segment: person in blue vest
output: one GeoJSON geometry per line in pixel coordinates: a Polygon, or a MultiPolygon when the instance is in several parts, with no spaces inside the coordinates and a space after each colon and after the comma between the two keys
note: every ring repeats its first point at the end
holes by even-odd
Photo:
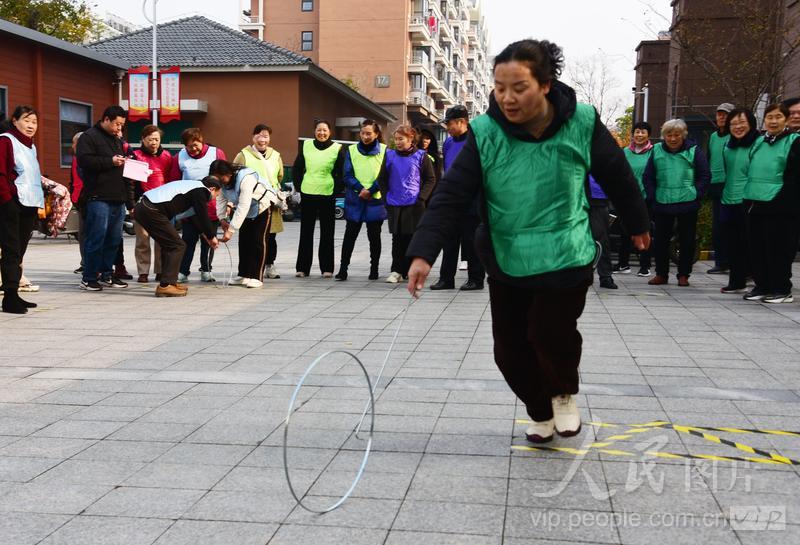
{"type": "Polygon", "coordinates": [[[593,238],[600,246],[600,255],[597,261],[597,270],[600,288],[608,289],[619,289],[612,277],[612,267],[610,253],[610,243],[608,233],[610,224],[609,205],[608,197],[594,177],[590,174],[588,178],[590,189],[590,210],[589,214],[590,220],[590,227],[593,238]]]}
{"type": "Polygon", "coordinates": [[[538,443],[551,441],[555,432],[565,437],[579,433],[581,426],[580,414],[573,396],[578,393],[582,339],[577,327],[593,277],[592,265],[597,252],[590,228],[586,178],[590,171],[617,208],[638,249],[649,245],[649,222],[646,206],[624,154],[591,105],[577,103],[575,91],[558,80],[564,59],[560,47],[547,41],[523,40],[508,45],[494,60],[494,86],[488,113],[474,119],[465,146],[440,183],[407,251],[414,258],[409,272],[408,291],[416,297],[423,288],[431,267],[446,241],[457,236],[461,219],[478,194],[482,221],[476,233],[476,246],[487,270],[496,364],[533,421],[526,431],[527,440],[538,443]]]}
{"type": "Polygon", "coordinates": [[[418,149],[416,144],[418,136],[415,129],[408,125],[400,125],[393,134],[396,149],[387,151],[386,166],[379,179],[380,192],[385,195],[389,228],[392,235],[392,263],[390,273],[384,282],[391,283],[398,283],[408,275],[410,260],[407,255],[407,250],[413,235],[425,211],[427,202],[436,183],[433,163],[424,150],[418,149]]]}
{"type": "Polygon", "coordinates": [[[296,262],[296,277],[309,277],[313,259],[313,244],[315,224],[319,218],[320,236],[318,251],[319,266],[323,278],[333,278],[334,262],[335,198],[341,190],[341,175],[344,156],[342,145],[332,140],[332,126],[327,120],[316,120],[315,125],[314,139],[304,141],[295,161],[292,172],[295,190],[301,194],[301,229],[296,262]]]}
{"type": "MultiPolygon", "coordinates": [[[[652,128],[648,122],[637,122],[633,127],[632,142],[624,150],[625,155],[636,178],[643,196],[646,200],[646,194],[642,180],[644,171],[652,153],[653,144],[650,139],[652,128]]],[[[632,246],[631,240],[628,234],[621,225],[621,233],[622,237],[618,253],[618,263],[612,269],[613,274],[630,274],[631,270],[629,263],[632,246]]],[[[651,257],[650,250],[639,251],[639,269],[636,276],[645,277],[650,277],[651,257]]]]}
{"type": "Polygon", "coordinates": [[[735,108],[734,104],[725,102],[719,105],[716,110],[715,119],[717,130],[712,133],[709,138],[707,155],[711,176],[708,192],[712,202],[712,244],[714,251],[714,266],[708,270],[706,274],[726,274],[729,269],[729,258],[727,254],[727,246],[723,239],[723,230],[721,216],[721,199],[726,179],[724,167],[723,151],[730,137],[726,129],[728,116],[735,108]]]}
{"type": "Polygon", "coordinates": [[[249,288],[262,288],[263,279],[268,252],[268,244],[272,206],[279,204],[278,193],[268,179],[262,178],[256,170],[238,165],[222,160],[212,162],[210,172],[222,182],[222,191],[217,200],[217,211],[224,233],[222,241],[226,242],[231,239],[235,231],[239,230],[238,248],[239,252],[238,277],[230,283],[249,288]],[[232,216],[227,217],[230,209],[234,209],[232,216]]]}
{"type": "Polygon", "coordinates": [[[793,302],[791,277],[793,261],[797,252],[800,233],[800,135],[792,131],[786,124],[791,111],[783,104],[774,104],[766,107],[764,123],[766,134],[757,139],[751,150],[747,182],[744,189],[743,200],[748,218],[748,235],[751,265],[756,286],[743,296],[746,300],[777,304],[793,302]]]}
{"type": "Polygon", "coordinates": [[[37,152],[33,139],[38,129],[39,116],[37,111],[31,107],[22,105],[16,107],[11,116],[8,131],[3,130],[0,137],[0,273],[3,283],[2,311],[6,313],[19,314],[26,314],[29,308],[36,308],[36,304],[22,299],[18,294],[22,272],[22,262],[36,221],[38,209],[44,207],[44,195],[37,152]]]}
{"type": "Polygon", "coordinates": [[[648,197],[653,203],[653,211],[655,218],[654,241],[654,251],[656,274],[647,284],[652,285],[667,285],[670,265],[670,242],[675,224],[677,224],[679,247],[679,259],[677,277],[679,287],[688,287],[696,248],[696,224],[701,200],[708,187],[711,175],[706,157],[697,144],[688,139],[688,127],[683,119],[672,119],[664,123],[661,130],[663,141],[655,145],[643,175],[643,181],[648,197]]]}
{"type": "MultiPolygon", "coordinates": [[[[459,248],[463,259],[468,265],[468,279],[459,289],[463,291],[483,290],[484,286],[485,271],[474,249],[474,235],[480,221],[478,213],[478,198],[463,219],[459,236],[448,243],[443,250],[439,280],[430,286],[431,290],[455,289],[455,277],[459,262],[459,248]]],[[[444,172],[451,166],[466,143],[469,131],[469,115],[466,107],[457,104],[446,111],[445,120],[448,136],[443,145],[444,172]]]]}
{"type": "MultiPolygon", "coordinates": [[[[205,143],[203,135],[199,128],[192,127],[183,131],[181,137],[184,147],[173,160],[170,180],[178,180],[182,179],[199,180],[209,175],[210,164],[216,160],[226,160],[226,155],[222,149],[205,143]]],[[[187,283],[198,240],[201,245],[200,262],[201,282],[211,282],[215,281],[212,271],[212,266],[214,251],[200,235],[192,222],[183,222],[181,234],[186,245],[186,249],[180,267],[179,282],[187,283]]],[[[212,222],[218,222],[216,203],[210,202],[208,214],[212,222]]]]}
{"type": "Polygon", "coordinates": [[[746,108],[738,108],[731,111],[727,118],[725,128],[729,138],[722,152],[725,177],[724,187],[720,199],[720,222],[723,234],[722,242],[725,247],[729,266],[728,284],[720,289],[721,293],[740,293],[744,291],[750,271],[748,252],[746,210],[743,201],[744,188],[747,182],[752,147],[759,136],[756,119],[752,111],[746,108]]]}
{"type": "Polygon", "coordinates": [[[212,249],[218,246],[216,231],[208,215],[208,203],[215,201],[221,190],[221,182],[213,176],[205,176],[202,181],[190,180],[175,181],[145,192],[133,211],[134,218],[160,246],[162,271],[159,283],[155,291],[156,297],[181,297],[187,294],[189,288],[178,284],[179,266],[186,246],[175,228],[174,223],[176,219],[184,219],[184,225],[191,222],[212,249]]]}
{"type": "Polygon", "coordinates": [[[370,253],[370,269],[369,280],[376,280],[379,275],[379,264],[381,252],[381,228],[387,216],[384,200],[379,188],[378,179],[385,166],[386,146],[382,141],[382,135],[379,125],[374,120],[368,119],[361,123],[360,141],[348,147],[344,160],[345,210],[346,228],[342,245],[340,267],[335,279],[345,282],[348,278],[348,269],[357,238],[362,226],[366,222],[370,253]]]}

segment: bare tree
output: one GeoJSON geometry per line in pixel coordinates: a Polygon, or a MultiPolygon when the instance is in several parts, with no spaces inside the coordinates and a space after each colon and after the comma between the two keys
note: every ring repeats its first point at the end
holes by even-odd
{"type": "Polygon", "coordinates": [[[575,90],[579,101],[590,104],[595,107],[603,123],[607,126],[611,126],[622,106],[622,101],[618,94],[619,83],[612,73],[605,57],[597,54],[568,64],[566,78],[575,90]]]}

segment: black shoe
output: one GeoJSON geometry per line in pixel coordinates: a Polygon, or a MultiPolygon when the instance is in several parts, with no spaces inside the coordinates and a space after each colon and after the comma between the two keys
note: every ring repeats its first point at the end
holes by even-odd
{"type": "Polygon", "coordinates": [[[74,270],[73,273],[76,274],[82,274],[84,269],[83,266],[80,266],[74,270]]]}
{"type": "Polygon", "coordinates": [[[448,282],[440,279],[434,284],[430,286],[430,290],[446,290],[455,289],[454,281],[448,282]]]}
{"type": "Polygon", "coordinates": [[[729,270],[729,267],[725,266],[715,266],[713,267],[707,271],[707,274],[728,274],[729,270]]]}
{"type": "Polygon", "coordinates": [[[377,269],[372,269],[368,277],[370,281],[371,280],[377,280],[379,277],[379,273],[377,269]]]}
{"type": "Polygon", "coordinates": [[[743,297],[744,300],[753,301],[761,301],[768,295],[762,291],[757,288],[754,288],[744,294],[743,297]]]}
{"type": "Polygon", "coordinates": [[[600,283],[599,284],[601,288],[610,289],[618,289],[618,287],[613,280],[614,279],[608,278],[602,278],[604,279],[600,279],[600,283]]]}
{"type": "Polygon", "coordinates": [[[631,270],[630,266],[617,264],[612,269],[612,274],[630,274],[631,270]]]}
{"type": "Polygon", "coordinates": [[[80,284],[80,289],[87,291],[102,291],[103,287],[99,282],[95,281],[82,281],[80,284]]]}
{"type": "Polygon", "coordinates": [[[109,288],[127,288],[128,284],[116,277],[112,277],[111,279],[107,279],[105,280],[102,279],[98,282],[101,286],[109,288]]]}
{"type": "Polygon", "coordinates": [[[470,280],[466,281],[460,288],[461,291],[470,291],[481,290],[485,287],[482,282],[480,283],[470,280]]]}
{"type": "Polygon", "coordinates": [[[346,281],[348,277],[348,274],[346,270],[340,269],[340,271],[335,275],[335,279],[339,281],[346,281]]]}
{"type": "Polygon", "coordinates": [[[17,296],[17,298],[22,305],[29,309],[33,308],[37,308],[38,305],[35,303],[27,301],[17,296]]]}
{"type": "Polygon", "coordinates": [[[19,314],[24,314],[28,312],[28,308],[22,299],[20,299],[16,292],[4,292],[2,303],[2,311],[6,313],[19,314]]]}

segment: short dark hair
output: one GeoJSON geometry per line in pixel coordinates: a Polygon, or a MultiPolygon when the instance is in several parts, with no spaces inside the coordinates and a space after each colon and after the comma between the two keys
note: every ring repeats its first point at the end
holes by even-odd
{"type": "Polygon", "coordinates": [[[325,124],[332,133],[333,129],[333,126],[328,120],[324,119],[315,119],[314,122],[314,126],[315,130],[316,128],[319,124],[325,124]]]}
{"type": "Polygon", "coordinates": [[[203,178],[202,182],[204,186],[210,189],[221,189],[222,185],[220,181],[217,177],[209,175],[203,178]]]}
{"type": "Polygon", "coordinates": [[[737,117],[741,115],[745,115],[749,125],[751,131],[756,130],[758,125],[754,114],[750,109],[742,107],[734,109],[728,114],[725,125],[725,132],[730,134],[730,125],[732,120],[737,117]]]}
{"type": "Polygon", "coordinates": [[[636,131],[638,129],[642,130],[646,130],[648,133],[648,135],[652,134],[652,129],[651,125],[647,122],[645,121],[641,121],[636,123],[635,123],[632,128],[632,133],[636,131]]]}
{"type": "Polygon", "coordinates": [[[516,61],[526,64],[529,68],[534,78],[542,85],[558,79],[563,69],[564,58],[562,49],[554,43],[544,40],[525,39],[508,45],[494,60],[494,69],[500,64],[516,61]]]}
{"type": "Polygon", "coordinates": [[[261,123],[259,123],[254,127],[252,135],[256,135],[260,133],[265,130],[271,135],[272,133],[272,129],[268,125],[261,123]]]}
{"type": "Polygon", "coordinates": [[[101,121],[105,119],[113,120],[120,117],[127,119],[127,113],[121,106],[117,105],[113,105],[107,107],[102,114],[101,121]]]}
{"type": "Polygon", "coordinates": [[[184,146],[185,146],[194,141],[199,141],[203,142],[204,140],[202,133],[200,129],[195,127],[191,127],[184,130],[181,134],[181,140],[184,146]]]}
{"type": "Polygon", "coordinates": [[[163,137],[164,132],[158,127],[154,125],[150,124],[142,128],[141,135],[140,137],[142,140],[152,134],[157,132],[163,137]]]}
{"type": "Polygon", "coordinates": [[[234,176],[244,167],[230,162],[226,160],[216,159],[211,164],[209,170],[209,176],[226,175],[234,176]]]}
{"type": "Polygon", "coordinates": [[[375,120],[371,119],[366,119],[360,123],[360,127],[363,128],[369,126],[371,126],[377,135],[377,139],[379,142],[383,142],[383,135],[379,125],[375,120]]]}
{"type": "Polygon", "coordinates": [[[779,110],[787,119],[790,115],[789,108],[791,107],[786,104],[787,101],[785,101],[781,103],[774,103],[769,105],[765,110],[764,114],[765,116],[771,112],[775,110],[779,110]]]}
{"type": "Polygon", "coordinates": [[[783,101],[782,104],[786,106],[788,108],[787,109],[792,107],[798,104],[800,104],[800,97],[793,97],[783,101]]]}
{"type": "Polygon", "coordinates": [[[38,113],[33,107],[26,105],[18,105],[14,110],[11,115],[11,120],[19,120],[24,117],[31,115],[36,115],[38,119],[38,113]]]}

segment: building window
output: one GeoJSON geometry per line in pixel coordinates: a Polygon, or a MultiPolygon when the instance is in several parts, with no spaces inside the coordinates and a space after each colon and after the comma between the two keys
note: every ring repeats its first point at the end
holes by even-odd
{"type": "Polygon", "coordinates": [[[7,95],[8,91],[6,86],[0,86],[0,113],[0,117],[6,118],[10,117],[10,112],[8,112],[7,95]]]}
{"type": "Polygon", "coordinates": [[[70,167],[72,160],[72,137],[79,132],[89,129],[92,125],[91,121],[92,117],[92,106],[88,104],[64,100],[60,100],[59,116],[60,128],[60,163],[62,167],[70,167]]]}
{"type": "Polygon", "coordinates": [[[302,0],[301,3],[301,10],[304,12],[308,12],[313,11],[313,4],[314,4],[313,0],[302,0]]]}
{"type": "Polygon", "coordinates": [[[410,84],[411,82],[411,87],[412,91],[422,91],[426,89],[427,78],[421,74],[412,74],[410,84]]]}
{"type": "Polygon", "coordinates": [[[301,34],[301,51],[313,51],[313,32],[309,31],[303,31],[301,34]]]}

